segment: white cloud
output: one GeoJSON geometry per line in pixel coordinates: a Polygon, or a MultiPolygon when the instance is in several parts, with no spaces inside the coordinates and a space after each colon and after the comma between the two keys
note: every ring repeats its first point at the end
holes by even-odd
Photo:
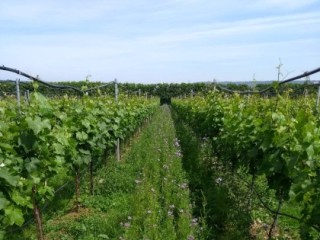
{"type": "MultiPolygon", "coordinates": [[[[190,42],[201,39],[223,39],[227,37],[235,37],[241,35],[246,35],[248,38],[253,35],[258,34],[266,34],[280,30],[284,34],[293,30],[298,37],[300,31],[301,32],[305,33],[306,29],[305,26],[312,25],[316,27],[320,24],[320,13],[311,13],[309,14],[300,14],[283,17],[275,17],[257,18],[232,22],[225,22],[212,24],[200,25],[195,27],[183,28],[174,28],[162,33],[155,35],[143,37],[139,40],[145,44],[180,44],[184,42],[190,42]]],[[[315,32],[315,29],[311,30],[315,32]]]]}
{"type": "Polygon", "coordinates": [[[307,6],[311,5],[317,2],[317,0],[254,0],[252,6],[256,8],[261,8],[265,9],[267,8],[277,10],[281,10],[285,9],[288,10],[288,9],[292,10],[296,9],[300,9],[307,6]]]}
{"type": "MultiPolygon", "coordinates": [[[[46,80],[69,79],[82,79],[89,73],[97,80],[109,80],[117,77],[121,80],[151,81],[170,80],[207,80],[213,77],[229,80],[245,80],[255,72],[262,79],[270,79],[269,68],[273,70],[280,56],[290,70],[307,70],[319,62],[320,13],[312,10],[297,11],[315,3],[310,0],[298,2],[294,0],[287,4],[288,10],[276,6],[286,5],[288,0],[276,1],[265,1],[241,0],[237,2],[229,0],[223,1],[167,0],[156,3],[145,0],[131,1],[127,0],[119,1],[114,0],[110,1],[97,0],[89,1],[57,1],[15,0],[10,2],[4,1],[0,2],[0,24],[4,26],[0,42],[1,64],[17,68],[30,73],[38,74],[46,80]],[[230,73],[228,66],[234,67],[230,73]],[[262,73],[266,73],[266,77],[262,77],[262,73]]],[[[0,80],[4,75],[0,71],[0,80]]]]}
{"type": "Polygon", "coordinates": [[[15,23],[19,23],[22,25],[35,24],[35,26],[52,25],[62,25],[60,26],[71,24],[80,23],[92,20],[98,20],[105,16],[106,13],[110,13],[119,7],[118,1],[82,1],[84,0],[76,1],[63,1],[45,0],[43,1],[33,0],[27,1],[12,1],[8,2],[2,1],[0,4],[0,19],[15,23]]]}

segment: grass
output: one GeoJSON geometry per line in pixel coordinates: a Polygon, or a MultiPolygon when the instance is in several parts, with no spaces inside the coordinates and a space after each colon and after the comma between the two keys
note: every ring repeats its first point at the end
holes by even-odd
{"type": "MultiPolygon", "coordinates": [[[[106,165],[101,165],[95,172],[94,184],[95,188],[93,196],[89,194],[89,185],[88,176],[84,175],[81,192],[81,210],[77,213],[73,207],[72,195],[73,191],[73,181],[65,191],[60,192],[46,210],[45,219],[45,230],[47,239],[67,240],[114,239],[127,240],[143,239],[147,240],[178,239],[215,239],[219,240],[240,239],[265,239],[269,226],[272,221],[272,215],[260,206],[256,198],[253,202],[252,212],[248,207],[248,189],[231,170],[227,169],[219,163],[214,154],[210,141],[206,139],[200,139],[172,112],[168,106],[162,106],[156,113],[151,122],[143,128],[139,135],[128,141],[122,155],[122,160],[118,163],[112,155],[106,165]]],[[[280,216],[274,239],[299,239],[299,231],[297,222],[280,216]]],[[[15,234],[11,239],[35,239],[35,230],[32,225],[15,234]]],[[[281,210],[297,215],[300,209],[292,203],[286,203],[281,210]]],[[[277,203],[272,197],[272,191],[265,191],[263,195],[266,202],[274,209],[277,203]]],[[[265,179],[257,179],[256,189],[262,193],[266,187],[265,179]]]]}
{"type": "Polygon", "coordinates": [[[243,205],[244,201],[243,193],[244,191],[243,186],[239,185],[232,175],[224,170],[217,162],[217,160],[213,155],[212,147],[207,139],[199,139],[193,132],[189,126],[182,122],[176,114],[173,114],[178,138],[181,140],[181,145],[183,156],[183,167],[187,173],[190,184],[190,189],[192,193],[192,200],[195,205],[193,211],[195,216],[203,219],[203,224],[207,231],[207,239],[250,239],[250,235],[249,231],[251,220],[250,214],[246,210],[243,205]]]}
{"type": "MultiPolygon", "coordinates": [[[[174,125],[169,108],[163,105],[155,114],[150,124],[144,127],[139,136],[134,138],[130,146],[126,148],[120,162],[115,161],[114,157],[109,160],[107,166],[101,166],[95,173],[95,186],[94,195],[90,195],[86,176],[82,179],[81,200],[82,209],[76,213],[72,207],[72,202],[62,199],[56,203],[61,207],[61,201],[67,204],[58,211],[45,217],[45,230],[47,239],[60,239],[64,240],[79,239],[160,239],[189,239],[205,239],[205,229],[201,227],[201,218],[193,218],[193,207],[190,197],[189,183],[182,165],[182,156],[179,142],[176,137],[174,125]]],[[[21,239],[35,239],[35,233],[32,226],[23,231],[21,239]]]]}
{"type": "MultiPolygon", "coordinates": [[[[261,205],[256,196],[250,196],[248,186],[244,183],[243,179],[250,183],[251,179],[247,174],[240,171],[236,173],[221,164],[215,156],[213,148],[209,139],[201,139],[197,137],[188,125],[182,122],[173,110],[173,117],[175,121],[175,126],[178,138],[181,140],[181,146],[183,157],[183,166],[187,174],[190,185],[191,195],[191,200],[195,203],[193,215],[196,217],[202,217],[207,229],[207,239],[215,239],[219,240],[230,239],[267,239],[269,229],[273,219],[273,215],[261,205]],[[249,207],[250,197],[252,200],[252,208],[249,207]]],[[[301,239],[299,233],[299,222],[284,216],[279,216],[273,239],[284,240],[301,239]]],[[[274,191],[268,190],[266,178],[260,177],[256,181],[255,188],[259,193],[268,206],[275,210],[278,203],[275,197],[274,191]]],[[[299,212],[301,208],[294,202],[285,202],[280,211],[286,213],[299,217],[299,212]]],[[[320,239],[319,233],[312,231],[310,239],[320,239]]]]}

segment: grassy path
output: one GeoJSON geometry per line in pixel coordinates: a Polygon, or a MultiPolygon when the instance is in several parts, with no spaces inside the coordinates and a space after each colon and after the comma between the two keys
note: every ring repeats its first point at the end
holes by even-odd
{"type": "MultiPolygon", "coordinates": [[[[179,142],[176,137],[175,130],[170,110],[167,106],[163,106],[158,111],[149,125],[143,129],[140,135],[123,157],[122,161],[118,163],[113,160],[106,167],[99,169],[95,178],[96,189],[94,195],[83,194],[82,203],[83,207],[80,213],[66,213],[50,220],[46,223],[47,239],[148,239],[152,240],[161,239],[184,239],[188,240],[197,239],[203,239],[199,224],[199,220],[192,217],[192,208],[188,183],[182,165],[182,156],[179,142]]],[[[81,191],[87,191],[87,186],[81,191]]]]}

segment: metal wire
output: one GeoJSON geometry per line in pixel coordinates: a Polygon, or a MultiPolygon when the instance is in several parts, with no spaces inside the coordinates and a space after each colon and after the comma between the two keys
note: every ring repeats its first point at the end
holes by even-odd
{"type": "Polygon", "coordinates": [[[2,70],[12,72],[17,74],[23,76],[40,83],[49,87],[61,89],[71,89],[81,94],[82,96],[83,92],[83,91],[75,87],[69,86],[60,85],[50,84],[39,79],[40,78],[34,77],[19,70],[3,66],[0,66],[0,70],[2,70]]]}
{"type": "MultiPolygon", "coordinates": [[[[216,85],[217,88],[223,91],[229,92],[230,93],[247,94],[261,94],[273,89],[274,89],[274,86],[269,87],[259,91],[238,91],[230,89],[223,87],[220,85],[216,85]]],[[[320,72],[320,67],[315,69],[296,76],[283,81],[279,82],[279,86],[292,81],[300,79],[305,77],[310,76],[316,73],[320,72]]]]}
{"type": "Polygon", "coordinates": [[[82,91],[84,92],[87,92],[95,90],[106,87],[110,86],[110,85],[115,83],[115,81],[111,81],[109,82],[104,84],[96,87],[90,88],[86,90],[82,91]]]}

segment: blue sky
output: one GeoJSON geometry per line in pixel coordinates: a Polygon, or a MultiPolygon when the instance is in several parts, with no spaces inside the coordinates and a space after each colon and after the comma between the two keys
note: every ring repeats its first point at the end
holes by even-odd
{"type": "MultiPolygon", "coordinates": [[[[91,81],[110,81],[116,78],[121,82],[157,83],[164,82],[188,82],[211,81],[215,78],[219,81],[251,81],[255,75],[256,80],[275,80],[277,73],[276,67],[281,59],[283,75],[290,77],[300,74],[305,71],[320,67],[320,0],[226,0],[222,1],[202,0],[163,0],[159,1],[141,0],[68,0],[12,0],[0,2],[0,25],[1,29],[0,46],[0,65],[16,68],[33,75],[39,75],[42,80],[51,81],[84,80],[88,74],[91,81]]],[[[18,75],[0,71],[0,79],[16,79],[18,75]]],[[[320,80],[320,73],[310,78],[320,80]]]]}

